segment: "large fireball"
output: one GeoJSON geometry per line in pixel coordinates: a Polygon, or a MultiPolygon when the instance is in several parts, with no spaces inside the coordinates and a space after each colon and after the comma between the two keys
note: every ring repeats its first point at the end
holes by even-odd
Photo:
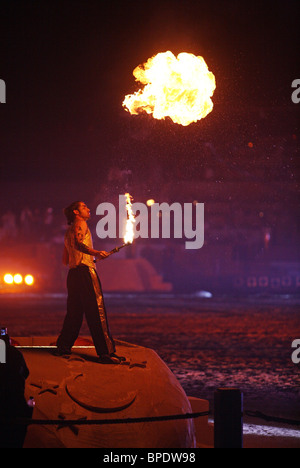
{"type": "Polygon", "coordinates": [[[133,74],[137,82],[142,84],[144,87],[133,94],[126,95],[123,104],[124,108],[132,114],[138,114],[144,112],[152,114],[155,119],[164,119],[169,116],[173,122],[185,126],[204,118],[213,110],[213,104],[211,98],[216,87],[215,78],[212,72],[209,71],[203,57],[194,55],[190,53],[180,53],[176,58],[172,52],[168,51],[156,55],[148,59],[146,63],[135,68],[133,74]]]}

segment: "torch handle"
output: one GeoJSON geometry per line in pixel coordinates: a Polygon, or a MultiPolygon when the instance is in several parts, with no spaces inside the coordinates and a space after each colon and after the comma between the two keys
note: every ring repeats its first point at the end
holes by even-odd
{"type": "Polygon", "coordinates": [[[117,253],[124,245],[120,246],[118,246],[113,249],[109,252],[108,253],[109,255],[115,253],[117,253]]]}
{"type": "MultiPolygon", "coordinates": [[[[106,257],[99,259],[99,260],[103,260],[107,258],[109,256],[115,253],[119,252],[119,250],[126,246],[130,245],[130,243],[125,243],[120,246],[118,246],[111,250],[106,257]]],[[[97,261],[97,260],[94,260],[95,264],[97,261]]]]}
{"type": "Polygon", "coordinates": [[[115,247],[114,249],[109,252],[108,251],[108,255],[112,255],[111,254],[119,252],[119,250],[128,245],[130,244],[125,244],[125,243],[120,246],[115,247]]]}

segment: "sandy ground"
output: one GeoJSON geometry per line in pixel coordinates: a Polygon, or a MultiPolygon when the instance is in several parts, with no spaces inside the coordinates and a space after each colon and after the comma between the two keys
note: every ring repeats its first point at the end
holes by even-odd
{"type": "MultiPolygon", "coordinates": [[[[214,391],[219,387],[230,386],[238,388],[244,393],[244,410],[259,411],[276,418],[300,420],[300,366],[293,363],[291,357],[292,351],[291,344],[293,340],[300,337],[300,327],[299,304],[287,301],[268,301],[264,303],[260,301],[239,301],[234,299],[214,301],[194,299],[184,297],[169,299],[162,298],[106,297],[106,303],[111,331],[115,338],[154,349],[167,364],[179,380],[187,395],[209,400],[212,411],[214,391]]],[[[1,326],[7,326],[11,336],[57,335],[61,328],[65,313],[65,297],[22,298],[1,296],[0,301],[0,312],[1,326]]],[[[81,335],[89,335],[89,330],[84,320],[81,331],[81,335]]]]}

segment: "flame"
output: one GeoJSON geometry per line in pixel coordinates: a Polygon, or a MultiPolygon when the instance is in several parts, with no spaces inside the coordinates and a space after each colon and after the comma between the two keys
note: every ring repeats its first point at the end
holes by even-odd
{"type": "Polygon", "coordinates": [[[150,114],[156,119],[163,119],[166,117],[170,117],[174,123],[180,124],[186,126],[207,116],[213,110],[213,104],[211,98],[216,87],[214,74],[209,71],[203,57],[194,55],[190,53],[180,53],[176,58],[172,52],[168,51],[156,55],[148,59],[146,63],[135,68],[133,74],[136,80],[142,84],[144,88],[130,95],[126,95],[123,103],[123,107],[132,114],[137,114],[143,112],[150,114]]]}
{"type": "Polygon", "coordinates": [[[125,244],[132,243],[134,238],[134,227],[135,219],[132,210],[132,197],[129,193],[125,193],[126,201],[127,218],[126,223],[124,241],[125,244]]]}

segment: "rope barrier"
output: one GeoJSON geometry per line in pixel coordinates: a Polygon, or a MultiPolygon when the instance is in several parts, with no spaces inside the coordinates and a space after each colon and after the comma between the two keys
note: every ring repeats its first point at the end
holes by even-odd
{"type": "Polygon", "coordinates": [[[271,416],[265,414],[259,411],[246,411],[243,413],[247,415],[247,416],[259,418],[269,422],[273,422],[284,423],[284,424],[300,426],[300,421],[283,418],[271,416]]]}
{"type": "Polygon", "coordinates": [[[192,419],[197,418],[203,416],[208,416],[209,412],[205,412],[191,413],[172,415],[148,417],[117,419],[105,419],[107,420],[100,419],[88,420],[83,418],[73,419],[55,419],[51,420],[47,419],[36,419],[20,418],[8,419],[0,418],[0,424],[14,424],[37,425],[58,425],[62,426],[79,425],[97,425],[120,424],[129,424],[134,423],[153,422],[166,421],[188,419],[192,419]]]}
{"type": "MultiPolygon", "coordinates": [[[[194,419],[210,415],[212,412],[206,411],[204,412],[190,413],[171,415],[148,417],[116,419],[95,419],[89,420],[84,417],[76,419],[39,419],[17,418],[0,418],[0,425],[11,424],[38,425],[58,425],[62,426],[79,425],[98,425],[121,424],[126,424],[150,422],[155,422],[190,419],[194,419]]],[[[300,421],[272,416],[267,415],[259,411],[254,411],[246,410],[241,416],[246,415],[250,417],[258,418],[270,422],[276,422],[291,425],[300,426],[300,421]]]]}

